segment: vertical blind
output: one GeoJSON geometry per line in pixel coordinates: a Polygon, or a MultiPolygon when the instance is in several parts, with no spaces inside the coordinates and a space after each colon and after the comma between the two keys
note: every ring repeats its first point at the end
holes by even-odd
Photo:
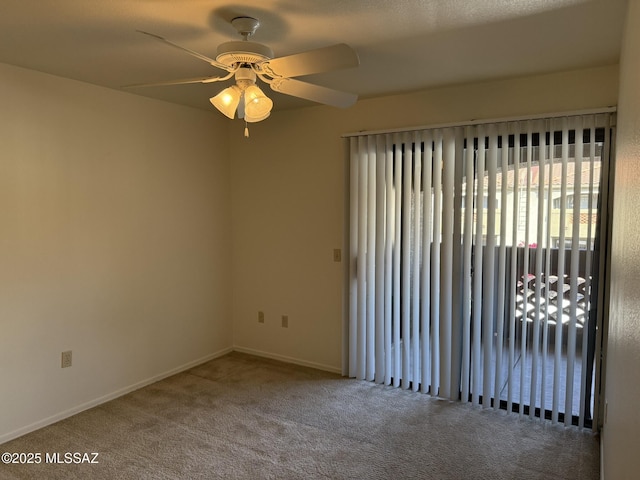
{"type": "Polygon", "coordinates": [[[481,405],[581,426],[591,425],[599,283],[601,226],[603,222],[612,114],[608,113],[351,136],[350,146],[349,376],[481,405]]]}

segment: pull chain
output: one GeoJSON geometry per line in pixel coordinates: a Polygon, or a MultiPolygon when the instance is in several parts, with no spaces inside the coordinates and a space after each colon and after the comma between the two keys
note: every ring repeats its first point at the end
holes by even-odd
{"type": "Polygon", "coordinates": [[[248,124],[245,120],[244,138],[249,138],[249,135],[248,124]]]}

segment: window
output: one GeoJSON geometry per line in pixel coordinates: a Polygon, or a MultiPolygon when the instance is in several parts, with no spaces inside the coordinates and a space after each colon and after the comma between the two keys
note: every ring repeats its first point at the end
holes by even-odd
{"type": "MultiPolygon", "coordinates": [[[[591,195],[587,194],[581,194],[580,199],[579,206],[580,210],[594,210],[598,204],[598,195],[599,194],[595,193],[591,195]]],[[[566,196],[566,208],[574,208],[575,195],[570,194],[566,196]]],[[[553,198],[553,209],[560,209],[562,203],[561,198],[553,198]]]]}

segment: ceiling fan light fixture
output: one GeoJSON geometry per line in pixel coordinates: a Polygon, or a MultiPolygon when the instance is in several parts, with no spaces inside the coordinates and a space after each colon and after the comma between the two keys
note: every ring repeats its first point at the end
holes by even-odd
{"type": "Polygon", "coordinates": [[[234,85],[223,90],[217,95],[210,98],[210,102],[222,113],[229,118],[233,119],[241,98],[242,92],[238,86],[234,85]]]}
{"type": "Polygon", "coordinates": [[[273,106],[273,101],[265,95],[261,89],[255,85],[247,87],[244,93],[245,105],[244,103],[245,111],[245,119],[249,122],[255,122],[263,120],[269,116],[273,106]]]}
{"type": "Polygon", "coordinates": [[[149,32],[139,31],[144,34],[203,61],[227,73],[219,76],[191,78],[166,82],[132,85],[138,87],[145,86],[176,85],[197,83],[206,84],[223,81],[235,76],[235,85],[226,88],[210,99],[210,103],[228,118],[233,119],[237,116],[247,122],[259,122],[269,117],[273,107],[273,101],[255,84],[258,78],[270,86],[273,91],[323,104],[346,108],[356,102],[358,95],[335,90],[292,78],[358,66],[359,58],[355,50],[343,43],[275,58],[271,47],[248,40],[256,31],[260,24],[256,18],[240,15],[229,21],[244,40],[225,42],[218,46],[215,59],[176,44],[158,35],[149,32]]]}

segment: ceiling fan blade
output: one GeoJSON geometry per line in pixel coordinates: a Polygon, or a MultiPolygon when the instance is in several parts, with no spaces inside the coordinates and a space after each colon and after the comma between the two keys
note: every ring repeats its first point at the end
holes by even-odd
{"type": "Polygon", "coordinates": [[[355,50],[346,44],[337,44],[331,46],[291,55],[264,61],[259,65],[267,75],[276,78],[286,78],[330,71],[340,69],[359,66],[359,59],[355,50]]]}
{"type": "Polygon", "coordinates": [[[215,67],[228,71],[230,71],[230,67],[219,62],[204,55],[189,49],[176,44],[158,35],[141,30],[137,30],[138,32],[156,39],[172,47],[182,51],[194,57],[204,61],[215,67]]]}
{"type": "Polygon", "coordinates": [[[150,87],[161,86],[165,86],[187,84],[203,83],[203,84],[216,82],[219,81],[224,80],[229,77],[197,77],[195,78],[181,79],[149,83],[145,83],[126,85],[121,88],[125,88],[150,87]]]}
{"type": "Polygon", "coordinates": [[[344,108],[351,106],[357,101],[358,96],[355,94],[343,92],[297,80],[288,78],[276,79],[270,84],[272,90],[277,92],[305,99],[332,106],[344,108]]]}

